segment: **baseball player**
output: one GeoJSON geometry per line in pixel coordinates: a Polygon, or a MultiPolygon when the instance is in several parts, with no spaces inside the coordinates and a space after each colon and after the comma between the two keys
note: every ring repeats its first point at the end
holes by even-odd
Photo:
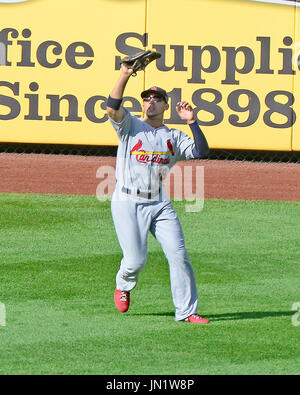
{"type": "Polygon", "coordinates": [[[130,294],[137,284],[139,275],[146,263],[147,251],[147,238],[149,230],[160,244],[169,264],[172,296],[175,309],[175,320],[199,324],[208,324],[209,320],[198,315],[198,296],[193,268],[185,248],[183,232],[178,218],[162,185],[163,173],[170,168],[178,161],[195,158],[206,158],[209,152],[209,148],[205,137],[196,122],[192,108],[187,102],[180,102],[177,106],[177,111],[181,119],[186,120],[193,132],[194,140],[179,130],[169,128],[163,123],[164,113],[168,108],[168,94],[163,88],[153,87],[141,93],[145,118],[141,119],[129,113],[121,104],[125,87],[133,72],[126,64],[122,64],[120,77],[110,94],[107,103],[107,112],[111,122],[119,137],[119,142],[116,165],[116,177],[117,181],[111,204],[112,215],[116,232],[123,254],[119,270],[116,276],[116,287],[114,297],[116,307],[121,312],[127,312],[130,302],[130,294]]]}

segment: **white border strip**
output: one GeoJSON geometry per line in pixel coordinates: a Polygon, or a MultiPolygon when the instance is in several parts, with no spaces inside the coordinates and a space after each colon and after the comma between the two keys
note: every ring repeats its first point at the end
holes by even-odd
{"type": "Polygon", "coordinates": [[[1,42],[0,43],[0,66],[6,66],[6,49],[5,45],[1,42]]]}
{"type": "Polygon", "coordinates": [[[1,5],[3,2],[3,4],[12,3],[18,3],[27,1],[29,0],[0,0],[1,5]]]}
{"type": "Polygon", "coordinates": [[[250,0],[253,1],[266,3],[279,4],[289,6],[293,6],[300,7],[300,2],[294,1],[278,0],[250,0]]]}

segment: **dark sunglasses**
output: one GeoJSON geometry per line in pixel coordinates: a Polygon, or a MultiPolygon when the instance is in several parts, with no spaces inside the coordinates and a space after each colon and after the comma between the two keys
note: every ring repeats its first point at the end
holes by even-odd
{"type": "Polygon", "coordinates": [[[161,102],[163,99],[163,97],[155,95],[151,95],[146,97],[145,98],[144,96],[143,101],[150,102],[151,98],[152,99],[156,102],[161,102]]]}

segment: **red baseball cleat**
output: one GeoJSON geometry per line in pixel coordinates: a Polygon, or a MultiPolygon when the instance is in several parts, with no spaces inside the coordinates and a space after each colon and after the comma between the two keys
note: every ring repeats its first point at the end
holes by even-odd
{"type": "Polygon", "coordinates": [[[195,314],[192,315],[185,319],[186,323],[187,322],[198,324],[208,324],[210,321],[209,320],[199,316],[195,314]]]}
{"type": "Polygon", "coordinates": [[[130,292],[124,291],[122,291],[118,289],[116,289],[114,294],[114,298],[115,304],[117,308],[120,312],[125,312],[129,309],[130,301],[130,292]]]}

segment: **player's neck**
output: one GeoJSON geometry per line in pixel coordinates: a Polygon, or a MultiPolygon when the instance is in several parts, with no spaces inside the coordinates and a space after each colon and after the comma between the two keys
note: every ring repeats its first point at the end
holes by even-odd
{"type": "Polygon", "coordinates": [[[164,122],[163,124],[163,119],[159,118],[148,118],[148,116],[145,120],[148,124],[154,128],[158,128],[162,126],[163,126],[164,122]]]}

